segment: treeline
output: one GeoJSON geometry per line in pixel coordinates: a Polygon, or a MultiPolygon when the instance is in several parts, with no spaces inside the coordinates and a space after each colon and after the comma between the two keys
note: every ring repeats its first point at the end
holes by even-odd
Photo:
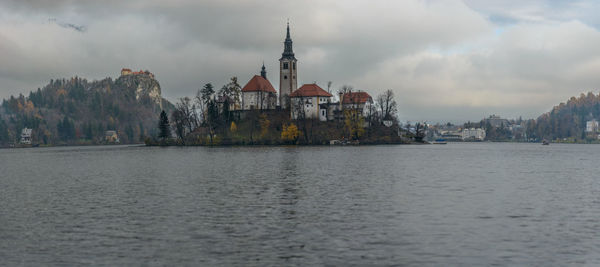
{"type": "Polygon", "coordinates": [[[526,129],[528,136],[532,138],[553,140],[558,139],[571,139],[575,141],[592,141],[594,137],[586,135],[586,122],[592,120],[600,120],[600,94],[596,95],[591,92],[584,94],[583,93],[578,97],[572,97],[565,103],[561,103],[548,112],[542,115],[535,120],[531,120],[527,121],[526,129]]]}
{"type": "MultiPolygon", "coordinates": [[[[116,130],[122,143],[134,143],[143,142],[144,138],[155,133],[156,117],[162,108],[149,96],[136,97],[137,84],[119,79],[113,81],[110,77],[99,81],[89,82],[85,79],[75,77],[70,79],[63,79],[51,80],[48,85],[31,92],[28,96],[20,95],[3,99],[0,108],[0,146],[19,143],[22,128],[31,128],[33,143],[45,145],[70,144],[93,144],[102,143],[105,131],[110,130],[116,130]]],[[[172,109],[172,105],[163,99],[163,108],[172,109]]],[[[140,79],[131,76],[129,79],[140,79]]]]}

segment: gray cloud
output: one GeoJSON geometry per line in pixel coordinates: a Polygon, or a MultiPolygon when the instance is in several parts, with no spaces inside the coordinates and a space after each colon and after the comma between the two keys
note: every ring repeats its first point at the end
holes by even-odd
{"type": "Polygon", "coordinates": [[[492,113],[514,117],[518,116],[533,117],[549,109],[555,104],[581,92],[595,90],[600,79],[595,72],[600,66],[600,34],[589,10],[593,2],[533,1],[523,5],[521,1],[311,1],[235,1],[231,0],[211,1],[178,0],[174,1],[53,1],[8,1],[0,3],[0,97],[26,92],[44,85],[49,79],[76,76],[99,79],[109,76],[116,77],[122,67],[150,70],[155,73],[163,88],[163,95],[169,99],[193,95],[203,83],[211,82],[220,88],[232,76],[238,76],[243,83],[260,70],[260,65],[265,62],[270,80],[278,88],[278,59],[282,53],[286,19],[290,18],[296,55],[299,60],[299,80],[306,83],[316,81],[323,86],[331,79],[335,88],[348,84],[376,95],[386,89],[393,89],[399,97],[401,118],[408,120],[452,121],[475,120],[492,113]],[[49,23],[49,17],[74,26],[49,23]],[[85,25],[85,35],[77,30],[78,25],[85,25]]]}
{"type": "Polygon", "coordinates": [[[55,23],[61,27],[74,30],[82,33],[86,31],[87,29],[87,27],[82,25],[77,25],[72,23],[62,22],[58,22],[56,18],[50,18],[48,21],[52,23],[55,23]]]}

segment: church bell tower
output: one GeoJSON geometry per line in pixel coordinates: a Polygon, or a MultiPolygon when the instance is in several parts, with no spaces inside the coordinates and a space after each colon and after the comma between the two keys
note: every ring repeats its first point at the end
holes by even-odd
{"type": "Polygon", "coordinates": [[[284,42],[284,51],[280,60],[280,76],[279,97],[279,101],[281,108],[288,108],[289,104],[287,103],[288,97],[293,91],[297,89],[297,60],[295,57],[292,47],[292,40],[290,34],[289,21],[287,27],[287,33],[286,38],[284,42]]]}

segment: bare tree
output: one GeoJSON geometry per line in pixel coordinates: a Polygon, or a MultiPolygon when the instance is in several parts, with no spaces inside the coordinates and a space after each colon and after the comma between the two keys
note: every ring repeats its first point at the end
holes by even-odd
{"type": "Polygon", "coordinates": [[[181,113],[184,125],[187,130],[188,133],[191,132],[199,126],[198,123],[198,119],[195,111],[195,107],[190,98],[188,97],[183,97],[185,98],[180,98],[179,102],[176,105],[176,109],[181,113]]]}
{"type": "Polygon", "coordinates": [[[177,109],[173,110],[172,114],[171,115],[171,120],[173,124],[177,136],[183,143],[186,133],[186,121],[185,116],[182,112],[182,110],[177,108],[177,109]]]}
{"type": "Polygon", "coordinates": [[[344,85],[338,90],[338,94],[343,94],[350,93],[355,89],[352,86],[348,85],[344,85]]]}
{"type": "Polygon", "coordinates": [[[391,120],[395,115],[397,111],[397,104],[394,98],[394,94],[392,90],[386,90],[383,94],[379,95],[376,100],[381,112],[380,111],[381,119],[384,120],[391,120]]]}
{"type": "Polygon", "coordinates": [[[296,120],[298,125],[304,136],[305,142],[309,142],[310,138],[309,133],[309,126],[309,121],[310,119],[306,117],[306,113],[305,106],[308,102],[302,96],[297,98],[291,98],[290,104],[292,105],[292,118],[296,120]]]}
{"type": "Polygon", "coordinates": [[[276,97],[274,93],[270,92],[261,91],[257,91],[256,94],[256,101],[257,105],[256,108],[261,110],[266,109],[270,109],[274,108],[275,102],[274,104],[272,100],[276,100],[276,97]]]}

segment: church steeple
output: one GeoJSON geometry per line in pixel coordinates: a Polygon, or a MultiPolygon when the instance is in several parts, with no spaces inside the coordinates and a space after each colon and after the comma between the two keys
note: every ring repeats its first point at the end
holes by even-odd
{"type": "Polygon", "coordinates": [[[262,67],[261,72],[261,76],[265,79],[267,79],[266,73],[266,69],[264,65],[264,61],[262,67]]]}
{"type": "Polygon", "coordinates": [[[284,51],[282,55],[282,58],[295,58],[292,46],[292,40],[290,36],[290,32],[289,21],[287,24],[287,31],[286,38],[284,42],[284,51]]]}
{"type": "Polygon", "coordinates": [[[287,27],[286,37],[284,43],[284,50],[280,59],[280,72],[279,103],[281,107],[285,109],[290,107],[290,104],[288,102],[288,98],[291,93],[297,89],[297,60],[295,57],[292,47],[292,41],[290,33],[289,21],[287,27]]]}

